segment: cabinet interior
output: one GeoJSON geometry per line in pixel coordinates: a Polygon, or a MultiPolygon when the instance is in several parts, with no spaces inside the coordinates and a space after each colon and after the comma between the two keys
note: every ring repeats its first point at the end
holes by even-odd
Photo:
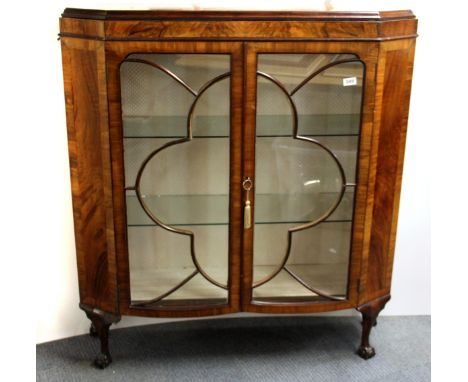
{"type": "MultiPolygon", "coordinates": [[[[233,127],[230,122],[230,55],[215,54],[131,54],[121,66],[120,76],[121,87],[130,283],[132,302],[148,301],[163,295],[185,279],[185,283],[160,301],[197,300],[225,303],[228,298],[228,268],[230,165],[230,132],[233,127]],[[219,285],[215,285],[198,273],[193,261],[189,237],[158,225],[142,207],[141,201],[166,227],[192,232],[194,236],[193,250],[200,267],[219,285]]],[[[257,94],[254,230],[253,299],[268,300],[295,298],[314,299],[320,296],[290,275],[291,271],[305,283],[313,283],[313,288],[336,298],[346,298],[347,287],[362,95],[363,67],[353,54],[259,54],[257,69],[258,73],[257,94]],[[336,203],[337,197],[341,199],[335,210],[319,224],[293,234],[287,266],[269,281],[261,285],[254,285],[272,274],[281,263],[288,245],[288,230],[320,219],[336,203]],[[289,92],[297,113],[297,132],[294,132],[294,116],[284,91],[289,92]],[[343,86],[345,77],[355,82],[350,86],[343,86]],[[340,165],[347,182],[341,185],[340,165]],[[270,76],[283,86],[283,90],[266,76],[270,76]],[[304,84],[306,78],[326,67],[304,84]]]]}

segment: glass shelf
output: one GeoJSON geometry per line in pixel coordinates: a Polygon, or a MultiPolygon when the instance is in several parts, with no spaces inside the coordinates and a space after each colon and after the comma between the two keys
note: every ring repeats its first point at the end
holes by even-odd
{"type": "MultiPolygon", "coordinates": [[[[144,201],[153,213],[164,223],[175,226],[208,225],[228,225],[228,212],[226,208],[228,204],[228,195],[144,195],[144,201]]],[[[301,224],[317,219],[317,211],[323,211],[333,204],[338,197],[338,193],[328,193],[314,194],[257,194],[255,202],[255,224],[277,224],[294,223],[301,224]]],[[[154,226],[155,224],[145,213],[135,195],[127,195],[126,199],[127,207],[127,226],[154,226]]],[[[328,218],[326,222],[348,222],[352,221],[354,191],[347,191],[335,212],[328,218]]]]}
{"type": "MultiPolygon", "coordinates": [[[[187,116],[123,116],[124,138],[180,138],[186,136],[187,116]]],[[[355,136],[359,134],[360,114],[327,114],[307,115],[299,114],[299,134],[305,136],[355,136]]],[[[216,138],[229,136],[229,116],[194,116],[193,121],[193,135],[197,137],[216,138]]],[[[257,137],[292,136],[292,115],[258,115],[257,120],[257,137]]]]}

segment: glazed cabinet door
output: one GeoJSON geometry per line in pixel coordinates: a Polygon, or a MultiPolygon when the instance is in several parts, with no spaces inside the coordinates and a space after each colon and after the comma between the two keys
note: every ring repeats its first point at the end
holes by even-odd
{"type": "Polygon", "coordinates": [[[244,222],[244,262],[243,303],[246,310],[269,312],[289,310],[293,312],[350,307],[356,301],[359,266],[359,251],[363,222],[361,214],[357,213],[356,202],[365,200],[365,187],[358,188],[358,180],[362,118],[366,72],[366,65],[360,56],[365,49],[359,49],[355,52],[347,46],[334,43],[250,43],[247,50],[247,86],[245,114],[245,142],[250,142],[245,150],[244,205],[250,204],[250,218],[244,222]]]}
{"type": "Polygon", "coordinates": [[[116,226],[121,309],[124,314],[152,314],[158,310],[158,315],[185,314],[216,314],[239,310],[239,263],[241,220],[240,194],[241,160],[242,49],[239,43],[150,42],[110,43],[107,51],[111,104],[112,144],[115,211],[120,211],[116,226]]]}

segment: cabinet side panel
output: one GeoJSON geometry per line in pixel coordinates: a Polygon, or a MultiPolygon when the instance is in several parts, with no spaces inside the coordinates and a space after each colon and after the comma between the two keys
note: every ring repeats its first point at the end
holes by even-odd
{"type": "Polygon", "coordinates": [[[71,39],[62,39],[62,51],[68,137],[71,177],[76,247],[79,281],[80,299],[82,303],[110,312],[116,312],[116,291],[113,236],[112,212],[109,208],[111,195],[110,190],[110,169],[107,126],[107,109],[104,62],[104,48],[100,42],[71,39]]]}
{"type": "Polygon", "coordinates": [[[377,95],[375,117],[376,126],[379,130],[376,144],[377,156],[375,179],[374,200],[370,249],[367,266],[367,272],[364,276],[365,283],[364,294],[361,299],[361,304],[389,293],[390,289],[396,233],[404,154],[413,64],[414,45],[414,41],[382,43],[377,80],[381,92],[377,95]]]}

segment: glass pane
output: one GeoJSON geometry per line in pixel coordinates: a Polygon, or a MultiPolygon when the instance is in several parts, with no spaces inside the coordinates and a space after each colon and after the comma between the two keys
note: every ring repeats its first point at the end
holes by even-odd
{"type": "Polygon", "coordinates": [[[124,152],[131,298],[133,304],[152,306],[185,304],[190,299],[190,304],[227,303],[229,195],[229,172],[230,88],[229,83],[230,59],[227,55],[168,54],[133,54],[121,66],[122,113],[124,136],[124,152]]]}
{"type": "MultiPolygon", "coordinates": [[[[165,73],[149,65],[134,63],[125,63],[121,72],[122,102],[125,137],[186,137],[187,114],[195,97],[184,86],[165,73]]],[[[229,56],[221,55],[183,54],[132,54],[129,59],[147,61],[158,65],[174,74],[196,92],[205,84],[216,77],[228,72],[230,67],[229,56]]],[[[193,136],[229,136],[229,77],[212,85],[199,99],[193,115],[193,136]]]]}
{"type": "MultiPolygon", "coordinates": [[[[292,96],[296,104],[299,122],[299,134],[304,136],[313,135],[350,135],[359,133],[363,68],[361,62],[349,62],[330,67],[318,74],[299,89],[292,96]],[[343,86],[343,79],[356,79],[356,85],[343,86]]],[[[357,59],[354,55],[348,54],[259,54],[258,59],[258,71],[272,76],[280,82],[289,93],[293,92],[304,80],[327,65],[340,61],[357,59]]],[[[257,89],[258,93],[257,102],[257,136],[271,135],[292,136],[292,116],[287,98],[278,86],[271,81],[263,77],[258,77],[257,89]]]]}
{"type": "MultiPolygon", "coordinates": [[[[349,252],[352,222],[327,222],[310,229],[294,233],[290,255],[287,267],[289,268],[304,280],[311,282],[311,286],[327,294],[338,296],[346,295],[349,252]]],[[[272,274],[278,267],[285,255],[287,239],[287,230],[295,225],[279,224],[257,225],[255,229],[255,237],[254,254],[255,258],[254,277],[255,284],[272,274]]],[[[303,297],[314,298],[311,292],[296,281],[286,272],[282,271],[270,281],[259,287],[254,289],[254,298],[286,298],[303,297]]]]}
{"type": "Polygon", "coordinates": [[[355,189],[362,95],[363,65],[355,56],[348,54],[258,54],[257,94],[255,202],[253,299],[265,301],[295,301],[325,299],[337,300],[346,298],[355,189]]]}

